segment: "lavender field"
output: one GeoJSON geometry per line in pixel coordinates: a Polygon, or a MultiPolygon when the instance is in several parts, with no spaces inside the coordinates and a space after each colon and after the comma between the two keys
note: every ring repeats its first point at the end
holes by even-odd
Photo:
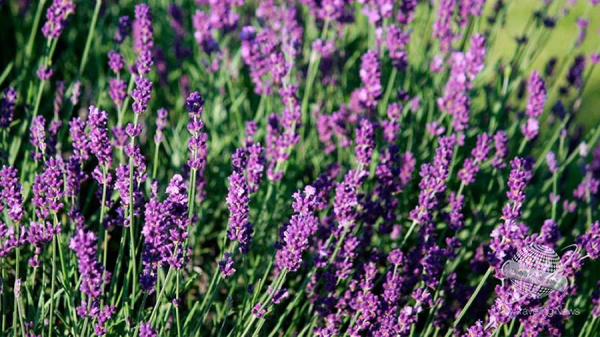
{"type": "Polygon", "coordinates": [[[74,336],[383,337],[600,336],[600,97],[600,53],[600,0],[242,0],[148,1],[0,0],[0,337],[74,336]]]}

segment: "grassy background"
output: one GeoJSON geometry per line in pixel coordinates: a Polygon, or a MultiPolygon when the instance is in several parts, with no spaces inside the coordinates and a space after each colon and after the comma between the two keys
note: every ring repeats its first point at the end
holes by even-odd
{"type": "MultiPolygon", "coordinates": [[[[574,7],[565,7],[569,10],[564,12],[564,1],[559,1],[560,5],[550,7],[550,13],[556,13],[558,18],[556,26],[550,33],[550,38],[544,46],[539,46],[543,50],[533,64],[532,68],[543,72],[547,62],[551,57],[556,57],[560,60],[565,57],[569,57],[568,66],[570,66],[574,57],[582,53],[588,56],[592,52],[597,51],[600,46],[600,6],[592,7],[587,0],[580,0],[574,7]],[[586,38],[581,46],[574,49],[573,44],[579,33],[576,22],[579,17],[588,17],[589,23],[586,38]]],[[[494,45],[489,48],[491,52],[488,59],[489,63],[494,63],[499,59],[507,60],[514,52],[517,45],[515,37],[521,35],[526,24],[533,12],[541,8],[543,1],[539,0],[519,0],[510,2],[508,12],[506,25],[499,33],[494,45]]],[[[582,109],[574,119],[588,130],[600,122],[600,95],[596,95],[600,89],[600,69],[595,69],[584,92],[582,109]]],[[[552,106],[557,98],[555,91],[549,98],[552,106]]],[[[495,1],[488,1],[488,11],[493,7],[495,1]]],[[[563,79],[569,67],[566,67],[561,75],[563,79]]],[[[589,67],[589,56],[586,61],[589,67]]]]}

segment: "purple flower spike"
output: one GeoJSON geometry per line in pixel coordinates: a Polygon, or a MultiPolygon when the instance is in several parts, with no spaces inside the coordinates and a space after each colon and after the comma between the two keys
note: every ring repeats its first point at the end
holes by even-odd
{"type": "Polygon", "coordinates": [[[521,130],[526,139],[531,140],[537,136],[539,128],[539,122],[537,119],[543,112],[546,101],[546,90],[544,81],[540,76],[538,72],[534,71],[528,81],[528,88],[529,96],[527,100],[527,105],[526,114],[528,118],[525,124],[521,126],[521,130]]]}
{"type": "MultiPolygon", "coordinates": [[[[8,166],[3,166],[0,172],[0,186],[2,189],[0,195],[7,208],[6,211],[11,220],[16,224],[19,224],[24,215],[22,191],[22,186],[19,181],[18,172],[15,168],[8,166]]],[[[0,204],[0,210],[2,207],[0,202],[0,204]]]]}
{"type": "Polygon", "coordinates": [[[595,221],[591,226],[589,230],[583,235],[582,240],[583,243],[588,256],[594,260],[598,259],[600,256],[600,221],[595,221]]]}
{"type": "Polygon", "coordinates": [[[15,89],[10,87],[4,91],[4,95],[0,104],[0,128],[8,128],[12,122],[14,114],[15,106],[17,98],[17,93],[15,89]]]}
{"type": "Polygon", "coordinates": [[[36,161],[41,160],[46,153],[47,149],[46,137],[45,126],[45,118],[40,115],[33,118],[31,127],[30,128],[30,139],[31,145],[35,148],[32,152],[32,158],[36,161]]]}
{"type": "Polygon", "coordinates": [[[85,131],[86,124],[81,118],[77,117],[69,122],[69,132],[71,136],[72,142],[73,152],[73,156],[77,157],[80,161],[84,161],[89,158],[88,149],[88,140],[85,131]]]}
{"type": "Polygon", "coordinates": [[[495,154],[492,161],[492,166],[497,169],[500,169],[506,167],[505,159],[508,157],[509,150],[508,147],[508,138],[507,134],[503,131],[499,131],[494,135],[494,140],[495,154]]]}
{"type": "Polygon", "coordinates": [[[375,145],[374,132],[374,128],[372,123],[366,119],[362,119],[359,126],[356,131],[356,146],[355,151],[356,161],[360,164],[368,167],[370,163],[373,150],[375,145]]]}
{"type": "MultiPolygon", "coordinates": [[[[135,102],[132,104],[132,108],[135,113],[139,115],[144,113],[147,110],[149,99],[150,101],[153,84],[150,80],[145,77],[140,76],[135,79],[136,88],[132,91],[131,96],[135,102]]],[[[117,100],[114,101],[117,102],[117,100]]]]}
{"type": "Polygon", "coordinates": [[[249,220],[249,205],[250,200],[247,183],[244,174],[244,169],[247,165],[247,155],[244,149],[239,148],[232,156],[232,161],[233,171],[228,180],[230,184],[226,201],[229,207],[229,227],[227,234],[229,240],[239,242],[239,249],[241,253],[246,254],[249,252],[250,241],[253,230],[249,220]]]}
{"type": "Polygon", "coordinates": [[[150,7],[146,4],[137,4],[135,7],[135,20],[133,24],[133,29],[134,49],[137,53],[141,53],[143,51],[149,51],[154,46],[153,39],[152,17],[150,7]]]}
{"type": "Polygon", "coordinates": [[[157,334],[156,330],[152,328],[151,322],[145,322],[140,324],[140,337],[157,337],[157,334]]]}
{"type": "Polygon", "coordinates": [[[97,159],[101,167],[110,167],[112,164],[112,149],[108,133],[108,116],[106,112],[97,108],[94,106],[89,106],[88,124],[89,130],[88,138],[89,150],[97,159]]]}
{"type": "Polygon", "coordinates": [[[455,143],[455,138],[446,136],[439,139],[439,145],[432,163],[423,164],[420,171],[421,181],[419,184],[420,191],[419,196],[419,204],[410,213],[410,218],[422,224],[431,221],[432,217],[432,212],[438,205],[437,196],[446,190],[446,181],[448,177],[450,164],[451,164],[455,143]]]}
{"type": "Polygon", "coordinates": [[[166,126],[167,122],[167,117],[168,113],[166,109],[162,108],[157,111],[156,126],[156,133],[154,137],[154,141],[157,145],[163,141],[164,137],[163,131],[166,126]]]}
{"type": "Polygon", "coordinates": [[[280,240],[277,251],[275,264],[279,270],[286,269],[293,272],[298,270],[302,262],[302,254],[309,246],[310,240],[316,232],[318,225],[318,218],[313,214],[317,205],[316,193],[316,189],[308,184],[301,193],[301,191],[296,192],[293,196],[295,200],[292,205],[294,212],[289,222],[285,223],[280,230],[280,240]]]}
{"type": "Polygon", "coordinates": [[[551,152],[548,152],[545,159],[546,159],[546,163],[550,172],[552,173],[556,173],[558,170],[558,164],[556,156],[554,153],[555,152],[549,151],[551,152]]]}
{"type": "Polygon", "coordinates": [[[124,63],[123,56],[117,52],[113,50],[110,50],[108,54],[109,61],[108,62],[109,68],[116,74],[118,74],[124,67],[124,63]]]}
{"type": "Polygon", "coordinates": [[[406,25],[410,23],[414,20],[414,16],[416,9],[418,1],[416,0],[400,0],[399,7],[396,19],[401,25],[406,25]]]}
{"type": "Polygon", "coordinates": [[[452,30],[452,15],[454,11],[456,4],[456,0],[441,0],[439,8],[437,15],[437,19],[434,24],[433,29],[433,37],[437,38],[439,41],[440,50],[445,53],[449,51],[451,47],[455,35],[452,30]]]}
{"type": "Polygon", "coordinates": [[[114,36],[114,40],[117,44],[121,44],[130,33],[131,32],[132,24],[131,20],[129,16],[123,16],[119,18],[118,26],[114,36]]]}
{"type": "Polygon", "coordinates": [[[504,262],[507,256],[512,256],[516,251],[518,243],[524,240],[527,230],[525,226],[516,222],[521,215],[522,206],[525,200],[525,188],[532,177],[532,168],[533,162],[528,158],[524,158],[515,157],[511,162],[512,169],[507,184],[509,189],[506,193],[508,200],[502,210],[502,218],[504,222],[497,226],[490,235],[492,239],[489,245],[489,252],[486,252],[489,263],[497,269],[504,262]]]}
{"type": "MultiPolygon", "coordinates": [[[[471,82],[475,79],[478,74],[483,70],[486,53],[485,43],[486,41],[484,36],[480,34],[474,34],[471,39],[471,46],[469,50],[466,55],[467,61],[467,74],[471,82]]],[[[474,1],[481,1],[479,0],[471,0],[474,1]]]]}
{"type": "Polygon", "coordinates": [[[40,67],[36,74],[37,74],[38,78],[43,81],[46,81],[50,79],[54,73],[53,69],[45,66],[40,66],[40,67]]]}
{"type": "Polygon", "coordinates": [[[70,242],[69,247],[71,249],[76,253],[78,260],[78,267],[81,278],[80,290],[92,300],[97,300],[102,294],[106,279],[104,267],[102,264],[97,261],[97,238],[93,232],[86,231],[83,229],[78,229],[76,233],[70,242]]]}
{"type": "Polygon", "coordinates": [[[61,232],[60,222],[56,228],[49,222],[41,222],[39,223],[31,222],[27,230],[26,234],[26,238],[27,242],[33,246],[34,250],[34,254],[29,260],[30,265],[35,268],[41,265],[40,255],[41,255],[44,247],[53,240],[53,236],[61,232]]]}
{"type": "Polygon", "coordinates": [[[258,191],[260,183],[261,183],[265,167],[265,163],[264,150],[260,143],[256,143],[251,145],[248,149],[248,155],[247,176],[249,193],[254,193],[258,191]]]}
{"type": "Polygon", "coordinates": [[[359,74],[362,82],[362,87],[358,91],[358,96],[360,103],[369,109],[375,108],[382,93],[382,90],[380,76],[380,68],[377,51],[369,51],[363,55],[361,59],[361,66],[359,74]]]}
{"type": "Polygon", "coordinates": [[[193,92],[188,97],[186,101],[186,106],[190,120],[187,126],[188,130],[191,134],[188,143],[188,149],[190,150],[191,154],[188,165],[192,168],[202,171],[204,170],[207,152],[207,134],[202,132],[204,124],[201,118],[202,117],[204,101],[202,95],[197,92],[193,92]]]}
{"type": "Polygon", "coordinates": [[[234,274],[236,270],[237,269],[233,268],[234,262],[232,258],[230,253],[226,252],[224,255],[223,260],[219,262],[219,267],[221,272],[226,278],[234,274]]]}
{"type": "Polygon", "coordinates": [[[122,107],[124,101],[127,96],[127,84],[122,80],[114,78],[110,78],[109,81],[109,95],[115,105],[118,109],[122,107]]]}
{"type": "Polygon", "coordinates": [[[76,7],[74,2],[69,0],[54,0],[51,6],[47,8],[46,15],[47,20],[42,28],[42,32],[45,37],[51,39],[55,39],[59,37],[67,24],[67,20],[70,15],[74,13],[76,7]]]}
{"type": "Polygon", "coordinates": [[[475,177],[479,169],[481,164],[487,159],[491,144],[491,138],[485,133],[478,135],[477,139],[477,143],[476,147],[472,151],[472,158],[466,159],[461,170],[459,170],[458,175],[464,185],[469,185],[475,181],[475,177]]]}
{"type": "Polygon", "coordinates": [[[32,188],[33,194],[32,202],[36,208],[36,213],[39,219],[48,219],[51,213],[55,214],[63,208],[62,198],[64,193],[63,175],[64,171],[64,164],[61,158],[49,158],[46,162],[46,166],[42,174],[36,174],[32,188]]]}
{"type": "Polygon", "coordinates": [[[392,63],[395,67],[401,70],[405,69],[408,63],[406,47],[410,41],[410,33],[404,31],[400,28],[393,24],[388,27],[386,38],[386,43],[392,63]]]}
{"type": "Polygon", "coordinates": [[[438,99],[438,104],[441,109],[453,117],[453,121],[452,125],[456,131],[463,131],[468,127],[470,107],[471,102],[468,93],[470,86],[467,74],[467,59],[463,53],[453,53],[450,59],[451,70],[449,79],[446,85],[443,98],[438,99]]]}

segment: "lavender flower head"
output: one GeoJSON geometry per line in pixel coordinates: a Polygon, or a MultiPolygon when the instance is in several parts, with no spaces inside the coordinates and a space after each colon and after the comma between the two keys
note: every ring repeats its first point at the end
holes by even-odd
{"type": "Polygon", "coordinates": [[[143,51],[149,51],[154,46],[153,39],[152,17],[150,7],[146,4],[137,4],[135,7],[135,19],[133,25],[133,31],[134,49],[137,53],[141,53],[143,51]]]}
{"type": "Polygon", "coordinates": [[[467,58],[464,53],[457,52],[452,54],[450,61],[451,69],[450,76],[446,84],[443,98],[438,99],[438,104],[442,110],[453,117],[453,121],[452,125],[456,131],[463,131],[467,129],[469,120],[470,104],[470,100],[468,92],[471,86],[468,75],[468,63],[467,58]]]}
{"type": "Polygon", "coordinates": [[[486,40],[484,36],[480,34],[474,34],[471,39],[471,44],[470,48],[466,54],[467,64],[467,74],[471,82],[472,82],[481,71],[484,67],[484,63],[486,54],[486,50],[485,46],[486,40]]]}
{"type": "Polygon", "coordinates": [[[553,151],[549,151],[546,156],[546,163],[550,172],[552,173],[556,173],[558,170],[558,164],[556,156],[553,151]]]}
{"type": "Polygon", "coordinates": [[[19,181],[18,170],[10,166],[3,166],[0,172],[0,186],[1,190],[0,195],[3,199],[0,203],[0,209],[2,209],[2,201],[6,207],[6,211],[10,219],[16,224],[20,223],[24,215],[22,191],[22,186],[19,181]]]}
{"type": "Polygon", "coordinates": [[[131,20],[129,16],[120,16],[118,24],[117,29],[114,36],[114,40],[117,44],[121,44],[130,33],[131,32],[132,24],[131,20]]]}
{"type": "Polygon", "coordinates": [[[265,163],[264,150],[260,143],[254,143],[247,149],[248,155],[247,176],[249,193],[254,193],[258,191],[260,183],[261,183],[265,167],[265,163]]]}
{"type": "Polygon", "coordinates": [[[36,213],[39,219],[48,219],[51,213],[55,214],[63,208],[62,198],[64,193],[63,176],[64,168],[64,164],[61,158],[57,157],[58,158],[49,158],[46,162],[45,168],[42,174],[36,174],[32,188],[33,194],[32,202],[36,208],[36,213]]]}
{"type": "Polygon", "coordinates": [[[540,76],[538,72],[534,71],[531,75],[528,82],[528,89],[529,95],[527,102],[526,114],[529,118],[523,126],[522,124],[521,130],[526,139],[531,140],[537,136],[539,129],[539,122],[537,119],[543,112],[546,101],[546,90],[544,81],[540,76]]]}
{"type": "Polygon", "coordinates": [[[4,95],[0,103],[0,128],[8,128],[12,122],[14,114],[15,106],[17,99],[17,92],[14,88],[10,87],[4,91],[4,95]]]}
{"type": "Polygon", "coordinates": [[[47,149],[46,135],[45,128],[45,118],[40,115],[33,118],[32,123],[30,127],[30,139],[31,145],[35,148],[32,152],[32,158],[36,161],[41,160],[46,153],[47,149]]]}
{"type": "Polygon", "coordinates": [[[492,160],[492,166],[497,169],[504,168],[506,165],[505,160],[508,156],[509,151],[508,146],[508,137],[506,133],[501,130],[496,133],[494,137],[494,142],[495,152],[494,156],[492,160]]]}
{"type": "Polygon", "coordinates": [[[386,43],[392,63],[395,67],[401,70],[404,70],[408,64],[406,47],[410,41],[410,33],[404,31],[400,28],[393,24],[388,27],[386,38],[386,43]]]}
{"type": "Polygon", "coordinates": [[[454,150],[455,140],[453,136],[439,138],[439,145],[432,163],[423,164],[420,171],[421,181],[419,185],[420,190],[419,195],[419,203],[410,213],[410,218],[419,223],[423,223],[431,221],[432,217],[432,212],[438,205],[437,196],[446,190],[446,180],[447,180],[454,150]]]}
{"type": "Polygon", "coordinates": [[[152,328],[151,322],[145,322],[140,324],[140,337],[157,337],[157,334],[156,330],[152,328]]]}
{"type": "Polygon", "coordinates": [[[50,67],[44,66],[46,65],[41,65],[36,74],[41,81],[46,81],[50,79],[54,73],[54,70],[50,67]]]}
{"type": "Polygon", "coordinates": [[[286,269],[290,271],[298,271],[302,262],[302,254],[309,246],[309,240],[315,235],[318,225],[318,219],[313,213],[316,206],[316,191],[314,187],[307,185],[302,192],[298,191],[293,196],[295,200],[292,205],[294,212],[289,222],[283,225],[280,231],[280,242],[276,256],[275,264],[279,270],[286,269]]]}
{"type": "MultiPolygon", "coordinates": [[[[76,233],[70,240],[69,248],[73,250],[77,256],[78,260],[78,267],[81,278],[80,290],[92,300],[96,300],[101,296],[105,282],[108,278],[105,274],[105,270],[101,263],[97,261],[97,237],[93,232],[82,229],[78,229],[76,233]]],[[[82,301],[82,305],[85,305],[85,301],[82,301]]]]}
{"type": "Polygon", "coordinates": [[[382,89],[380,79],[380,68],[377,51],[368,51],[361,57],[361,66],[359,74],[362,82],[362,86],[358,91],[358,96],[360,103],[370,110],[375,107],[382,93],[382,89]]]}
{"type": "Polygon", "coordinates": [[[124,102],[124,101],[127,96],[127,85],[124,80],[119,79],[115,78],[109,78],[109,95],[116,107],[120,109],[124,102]]]}
{"type": "Polygon", "coordinates": [[[204,124],[201,118],[203,112],[204,100],[201,94],[197,92],[192,92],[186,100],[186,107],[188,111],[188,116],[190,120],[187,126],[188,130],[191,134],[188,143],[188,149],[190,150],[191,154],[188,164],[191,168],[198,169],[203,169],[205,165],[206,146],[207,136],[205,133],[201,132],[204,126],[204,124]]]}
{"type": "Polygon", "coordinates": [[[472,157],[465,160],[463,167],[459,172],[458,175],[464,185],[469,185],[475,181],[475,177],[480,168],[480,164],[484,162],[487,159],[491,144],[491,139],[486,133],[482,133],[477,136],[477,142],[476,147],[471,151],[472,157]]]}
{"type": "Polygon", "coordinates": [[[156,126],[156,133],[154,137],[154,141],[157,145],[158,144],[163,141],[164,137],[163,131],[166,126],[167,122],[167,117],[168,113],[166,109],[162,108],[157,111],[156,126]]]}
{"type": "MultiPolygon", "coordinates": [[[[136,88],[132,91],[131,96],[135,102],[132,104],[132,108],[135,113],[139,115],[144,113],[148,107],[148,103],[151,97],[152,87],[153,89],[153,84],[148,78],[141,76],[135,78],[136,88]]],[[[117,100],[114,101],[117,102],[117,100]]]]}
{"type": "Polygon", "coordinates": [[[374,130],[373,124],[366,119],[362,119],[359,126],[356,131],[356,146],[355,151],[356,161],[360,164],[368,167],[370,163],[372,155],[373,150],[375,145],[374,130]]]}
{"type": "Polygon", "coordinates": [[[247,155],[244,149],[238,148],[232,156],[233,173],[228,178],[230,185],[226,201],[229,208],[229,227],[227,234],[229,240],[239,242],[239,249],[242,254],[247,254],[249,250],[251,235],[253,231],[252,227],[249,221],[249,204],[250,200],[247,182],[244,173],[244,169],[247,165],[247,155]]]}
{"type": "Polygon", "coordinates": [[[456,0],[441,0],[437,15],[437,19],[434,24],[433,29],[433,37],[438,39],[439,41],[440,50],[445,53],[449,51],[451,47],[452,42],[455,36],[452,30],[452,14],[454,11],[456,4],[456,0]]]}
{"type": "Polygon", "coordinates": [[[100,166],[105,167],[110,167],[112,164],[112,149],[108,133],[108,116],[106,112],[92,105],[89,107],[88,124],[89,130],[88,138],[89,150],[97,159],[100,166]]]}
{"type": "Polygon", "coordinates": [[[117,52],[113,50],[110,50],[108,54],[109,61],[108,62],[109,68],[116,74],[118,74],[124,67],[124,63],[123,56],[117,52]]]}
{"type": "Polygon", "coordinates": [[[54,0],[51,6],[47,8],[46,15],[47,20],[42,28],[42,32],[45,37],[51,39],[55,39],[59,37],[67,24],[67,20],[70,15],[74,13],[76,6],[74,2],[70,0],[54,0]]]}

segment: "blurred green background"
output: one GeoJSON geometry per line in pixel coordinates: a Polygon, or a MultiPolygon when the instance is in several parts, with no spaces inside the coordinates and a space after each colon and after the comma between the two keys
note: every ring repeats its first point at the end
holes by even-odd
{"type": "MultiPolygon", "coordinates": [[[[544,46],[540,46],[542,50],[539,56],[532,65],[533,69],[543,72],[547,62],[551,57],[556,57],[560,60],[565,57],[569,57],[568,65],[560,76],[563,79],[574,57],[583,53],[586,57],[586,68],[590,66],[589,53],[598,51],[600,46],[600,5],[594,7],[590,5],[589,0],[578,0],[574,6],[565,5],[565,1],[560,1],[549,9],[549,13],[556,15],[558,19],[555,28],[551,30],[549,40],[544,46]],[[589,19],[589,24],[586,37],[582,45],[577,48],[573,48],[579,32],[576,22],[580,17],[589,19]],[[565,13],[563,8],[569,8],[565,13]]],[[[515,38],[521,34],[533,12],[540,9],[545,2],[541,0],[517,0],[508,2],[508,12],[506,24],[499,33],[494,45],[490,47],[489,63],[495,63],[499,58],[508,59],[512,56],[517,46],[515,38]]],[[[576,122],[588,129],[600,123],[600,95],[596,94],[600,91],[600,69],[594,69],[589,82],[585,88],[581,110],[575,118],[576,122]]],[[[553,105],[557,97],[557,93],[553,92],[549,98],[551,104],[553,105]]],[[[488,1],[487,13],[491,10],[496,1],[488,1]]]]}

